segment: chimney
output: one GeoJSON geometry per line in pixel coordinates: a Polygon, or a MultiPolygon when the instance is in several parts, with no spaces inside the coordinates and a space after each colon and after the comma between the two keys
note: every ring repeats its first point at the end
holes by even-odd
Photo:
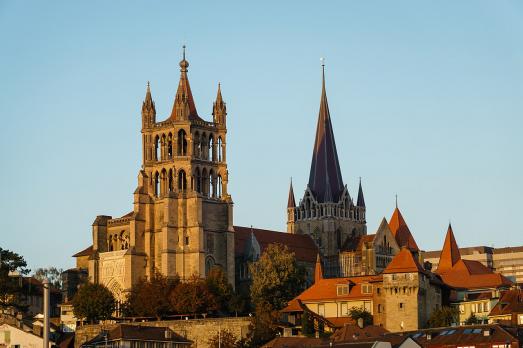
{"type": "Polygon", "coordinates": [[[363,329],[364,325],[364,319],[362,318],[358,318],[357,323],[357,324],[359,328],[363,329]]]}

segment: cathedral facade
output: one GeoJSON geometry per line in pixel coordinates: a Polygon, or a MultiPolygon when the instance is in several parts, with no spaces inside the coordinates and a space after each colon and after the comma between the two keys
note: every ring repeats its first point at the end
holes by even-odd
{"type": "Polygon", "coordinates": [[[180,67],[180,78],[171,114],[163,121],[157,121],[155,104],[148,84],[145,99],[142,106],[142,167],[138,174],[138,184],[134,194],[133,211],[121,217],[98,216],[92,226],[93,243],[88,262],[88,271],[91,281],[104,284],[122,301],[127,291],[141,278],[145,278],[157,271],[168,277],[178,276],[183,280],[195,275],[202,277],[215,265],[221,266],[232,285],[235,279],[234,254],[233,203],[227,190],[228,176],[226,157],[226,108],[219,85],[216,99],[213,105],[212,122],[206,121],[198,115],[187,75],[189,64],[184,55],[180,67]]]}

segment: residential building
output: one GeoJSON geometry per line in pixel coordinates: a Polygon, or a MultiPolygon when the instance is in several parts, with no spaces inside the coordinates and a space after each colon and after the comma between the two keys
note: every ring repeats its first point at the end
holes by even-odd
{"type": "Polygon", "coordinates": [[[80,348],[177,348],[190,347],[192,342],[175,333],[171,329],[164,327],[154,327],[134,325],[124,324],[118,324],[117,326],[107,331],[102,332],[94,338],[82,344],[80,348]]]}
{"type": "Polygon", "coordinates": [[[523,290],[516,288],[504,292],[501,297],[497,303],[492,309],[488,315],[489,322],[493,323],[498,322],[507,324],[515,326],[519,325],[523,326],[523,290]]]}
{"type": "Polygon", "coordinates": [[[453,231],[452,226],[449,224],[442,250],[440,254],[439,262],[436,272],[441,278],[444,283],[451,289],[449,299],[450,305],[459,308],[459,324],[465,324],[472,314],[477,318],[484,322],[488,322],[488,315],[499,299],[501,291],[509,289],[513,284],[509,279],[485,266],[479,261],[462,259],[460,253],[453,231]]]}
{"type": "MultiPolygon", "coordinates": [[[[8,324],[0,324],[0,347],[5,348],[39,348],[43,347],[43,338],[35,334],[31,331],[26,331],[22,329],[12,325],[8,324]]],[[[50,339],[49,347],[52,347],[53,343],[50,339]]]]}
{"type": "MultiPolygon", "coordinates": [[[[467,260],[478,261],[491,270],[499,273],[510,279],[510,280],[519,284],[523,284],[523,246],[507,247],[498,248],[483,246],[476,246],[472,247],[458,248],[462,259],[467,260]]],[[[423,251],[422,254],[424,260],[430,262],[433,266],[434,269],[438,267],[441,250],[437,250],[435,251],[423,251]]]]}

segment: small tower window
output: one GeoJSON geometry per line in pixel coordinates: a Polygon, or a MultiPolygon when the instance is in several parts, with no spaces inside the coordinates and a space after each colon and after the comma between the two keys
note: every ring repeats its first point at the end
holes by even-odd
{"type": "Polygon", "coordinates": [[[155,158],[154,158],[157,162],[160,158],[160,141],[159,136],[156,136],[155,139],[154,143],[155,149],[155,158]]]}
{"type": "Polygon", "coordinates": [[[223,145],[222,138],[220,137],[218,137],[218,161],[221,162],[222,162],[223,158],[223,145]]]}
{"type": "Polygon", "coordinates": [[[180,170],[178,176],[178,188],[180,192],[185,192],[187,188],[187,183],[186,174],[184,170],[180,170]]]}
{"type": "Polygon", "coordinates": [[[156,197],[158,197],[160,193],[160,177],[158,172],[156,172],[154,178],[154,193],[156,197]]]}
{"type": "Polygon", "coordinates": [[[186,156],[187,154],[187,142],[186,133],[182,128],[178,133],[178,155],[181,156],[186,156]]]}

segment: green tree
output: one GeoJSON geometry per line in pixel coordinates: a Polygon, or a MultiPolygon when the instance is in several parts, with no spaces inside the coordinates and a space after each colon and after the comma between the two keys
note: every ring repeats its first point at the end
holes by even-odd
{"type": "Polygon", "coordinates": [[[51,267],[47,268],[39,268],[34,271],[33,276],[36,279],[42,282],[43,280],[47,278],[52,286],[57,289],[60,290],[62,289],[62,280],[61,275],[63,271],[62,269],[59,269],[55,267],[51,267]]]}
{"type": "Polygon", "coordinates": [[[362,307],[353,307],[348,310],[348,314],[350,318],[356,322],[361,318],[363,319],[363,323],[365,326],[374,324],[373,323],[373,318],[372,314],[362,307]]]}
{"type": "Polygon", "coordinates": [[[255,308],[255,314],[250,342],[251,346],[260,346],[274,337],[277,331],[275,325],[279,316],[278,312],[286,306],[288,302],[302,291],[305,283],[305,273],[303,268],[299,267],[296,261],[294,253],[290,252],[287,246],[279,244],[270,244],[262,254],[259,260],[249,265],[249,270],[252,277],[252,282],[250,290],[251,298],[255,308]]]}
{"type": "Polygon", "coordinates": [[[482,322],[483,321],[479,318],[473,313],[471,313],[469,317],[465,320],[465,325],[472,325],[481,324],[482,322]]]}
{"type": "Polygon", "coordinates": [[[23,257],[16,253],[5,249],[0,248],[0,308],[4,309],[9,308],[15,308],[19,310],[24,310],[28,307],[23,302],[21,298],[22,290],[21,277],[29,273],[26,262],[23,257]]]}
{"type": "Polygon", "coordinates": [[[457,319],[459,315],[457,307],[450,307],[444,306],[439,309],[433,311],[428,321],[428,325],[430,328],[450,326],[458,321],[457,319]]]}
{"type": "Polygon", "coordinates": [[[308,337],[313,337],[315,332],[314,331],[314,323],[313,319],[309,313],[308,311],[304,311],[301,319],[302,323],[302,334],[308,337]]]}
{"type": "Polygon", "coordinates": [[[250,290],[252,300],[255,306],[261,303],[270,305],[271,309],[276,310],[282,310],[287,304],[287,302],[299,294],[303,289],[305,282],[305,274],[304,269],[298,266],[295,257],[294,253],[289,251],[288,247],[280,244],[270,244],[262,254],[259,260],[249,265],[249,269],[252,276],[252,284],[250,290]]]}
{"type": "Polygon", "coordinates": [[[159,321],[163,315],[164,316],[173,312],[173,309],[170,302],[170,294],[180,282],[178,277],[170,280],[158,272],[154,272],[150,279],[140,279],[136,284],[132,286],[129,296],[124,306],[125,310],[125,315],[134,316],[151,316],[156,317],[159,321]]]}
{"type": "Polygon", "coordinates": [[[81,318],[91,323],[96,321],[110,319],[116,307],[116,302],[114,297],[110,290],[102,284],[86,283],[80,287],[73,299],[72,302],[74,309],[74,314],[77,318],[81,318]]]}
{"type": "Polygon", "coordinates": [[[212,337],[208,341],[208,346],[211,348],[238,348],[240,345],[238,338],[232,333],[228,330],[221,329],[221,331],[212,337]]]}
{"type": "Polygon", "coordinates": [[[205,281],[207,289],[214,297],[216,301],[217,309],[221,311],[225,312],[229,311],[229,305],[232,299],[234,294],[233,289],[221,267],[217,266],[212,267],[207,276],[205,281]]]}
{"type": "Polygon", "coordinates": [[[194,274],[187,282],[182,282],[177,285],[171,293],[169,297],[172,308],[179,314],[191,314],[206,313],[217,310],[219,307],[214,294],[210,292],[205,281],[194,274]]]}

